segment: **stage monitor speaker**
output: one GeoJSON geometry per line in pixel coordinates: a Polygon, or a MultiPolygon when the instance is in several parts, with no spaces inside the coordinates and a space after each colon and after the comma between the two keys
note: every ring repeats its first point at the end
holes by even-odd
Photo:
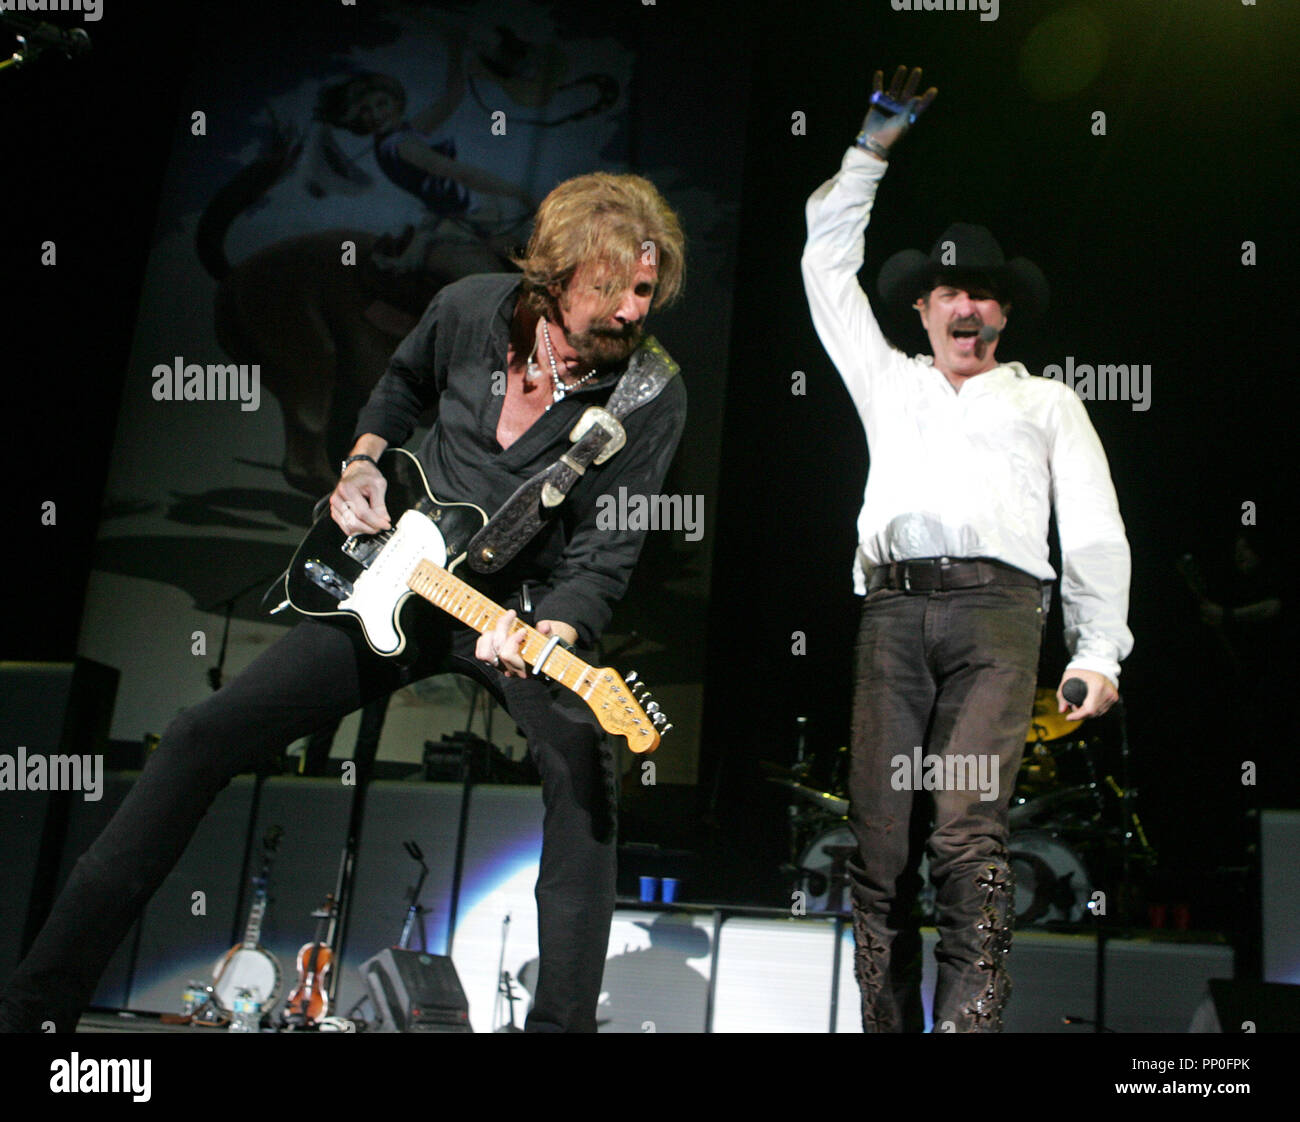
{"type": "Polygon", "coordinates": [[[388,948],[364,962],[361,968],[379,1017],[378,1032],[472,1032],[469,1020],[467,999],[452,961],[448,957],[394,948],[388,948]]]}
{"type": "MultiPolygon", "coordinates": [[[[20,745],[30,758],[60,755],[97,758],[95,770],[101,777],[119,675],[117,669],[80,657],[73,663],[0,662],[0,729],[4,729],[4,745],[0,749],[14,765],[20,745]]],[[[0,864],[0,898],[5,921],[0,927],[0,978],[7,977],[34,940],[52,906],[67,824],[74,807],[95,806],[103,791],[92,798],[83,778],[81,792],[16,789],[0,798],[0,850],[6,858],[0,864]]]]}

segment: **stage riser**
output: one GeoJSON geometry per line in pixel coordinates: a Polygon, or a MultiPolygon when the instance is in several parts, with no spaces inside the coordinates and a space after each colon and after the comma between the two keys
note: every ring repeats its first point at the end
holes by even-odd
{"type": "MultiPolygon", "coordinates": [[[[240,776],[219,796],[184,856],[150,903],[138,928],[114,956],[97,996],[97,1003],[140,1010],[177,1010],[187,982],[209,977],[213,964],[246,920],[247,896],[238,904],[242,855],[253,804],[253,779],[240,776]],[[197,891],[204,892],[206,915],[194,915],[197,891]]],[[[477,786],[471,796],[464,877],[453,953],[477,1032],[498,1027],[507,1014],[496,1007],[497,971],[505,938],[504,968],[530,987],[536,972],[536,916],[533,896],[542,811],[538,788],[477,786]]],[[[356,967],[385,946],[396,944],[417,867],[400,845],[415,840],[431,870],[423,891],[429,951],[445,952],[461,788],[457,785],[377,782],[369,790],[337,1006],[344,1013],[366,992],[356,967]]],[[[727,915],[721,927],[712,1030],[827,1032],[831,1025],[834,923],[727,915]]],[[[706,1021],[714,919],[710,913],[619,911],[612,929],[601,1016],[603,1031],[704,1031],[706,1021]]],[[[279,957],[288,985],[297,949],[314,934],[310,914],[334,888],[353,789],[335,780],[276,778],[264,782],[253,835],[254,845],[272,823],[283,827],[262,943],[279,957]]],[[[1232,954],[1227,947],[1113,939],[1108,945],[1107,1023],[1118,1031],[1185,1032],[1211,978],[1232,976],[1232,954]]],[[[1063,1016],[1093,1016],[1094,943],[1087,936],[1061,936],[1030,930],[1017,934],[1010,964],[1015,989],[1005,1024],[1009,1032],[1090,1032],[1063,1023],[1063,1016]]],[[[110,774],[102,803],[74,805],[61,880],[124,795],[133,777],[110,774]]],[[[852,971],[852,940],[846,926],[842,937],[836,1030],[855,1032],[859,1027],[858,994],[852,971]]],[[[924,989],[928,1009],[934,982],[934,932],[926,931],[924,989]]],[[[519,989],[516,1023],[527,1009],[527,992],[519,989]]]]}
{"type": "Polygon", "coordinates": [[[1296,860],[1300,850],[1300,811],[1266,810],[1261,815],[1261,893],[1263,913],[1263,971],[1265,982],[1300,984],[1300,863],[1296,860]]]}

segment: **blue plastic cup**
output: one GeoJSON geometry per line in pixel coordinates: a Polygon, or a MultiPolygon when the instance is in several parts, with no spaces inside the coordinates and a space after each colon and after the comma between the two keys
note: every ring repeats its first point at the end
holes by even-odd
{"type": "Polygon", "coordinates": [[[656,901],[657,896],[658,878],[651,876],[642,876],[639,878],[640,886],[640,900],[647,903],[656,901]]]}
{"type": "Polygon", "coordinates": [[[678,883],[678,879],[671,877],[664,877],[662,880],[662,893],[661,898],[663,902],[670,903],[675,902],[676,898],[678,883]]]}

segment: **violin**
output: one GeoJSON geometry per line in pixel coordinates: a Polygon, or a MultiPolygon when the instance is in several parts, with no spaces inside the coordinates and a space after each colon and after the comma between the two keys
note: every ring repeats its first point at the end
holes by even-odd
{"type": "Polygon", "coordinates": [[[285,1023],[293,1027],[312,1028],[328,1015],[330,1006],[329,983],[333,962],[332,944],[334,940],[337,911],[334,897],[330,893],[321,907],[311,914],[317,921],[316,939],[299,949],[296,961],[298,982],[286,1001],[283,1016],[285,1023]]]}

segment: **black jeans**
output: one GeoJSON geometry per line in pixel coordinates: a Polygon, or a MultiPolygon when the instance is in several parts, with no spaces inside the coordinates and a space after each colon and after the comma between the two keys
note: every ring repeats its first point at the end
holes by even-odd
{"type": "Polygon", "coordinates": [[[235,775],[274,758],[287,744],[393,690],[434,673],[453,670],[484,682],[524,732],[542,779],[545,810],[538,888],[540,970],[527,1026],[532,1031],[593,1031],[613,909],[616,868],[616,793],[611,746],[580,701],[561,688],[535,679],[511,679],[473,659],[474,633],[440,617],[421,632],[421,650],[407,666],[374,654],[353,629],[309,619],[301,622],[221,690],[180,714],[170,725],[118,812],[76,865],[38,937],[5,989],[0,1025],[12,1031],[38,1031],[42,1021],[52,1020],[58,1031],[72,1031],[110,958],[147,902],[175,864],[213,800],[235,775]]]}
{"type": "Polygon", "coordinates": [[[963,590],[920,594],[881,588],[866,598],[859,632],[850,771],[850,818],[860,851],[849,865],[854,904],[855,958],[866,1031],[919,1031],[922,1021],[920,1001],[921,943],[914,907],[921,881],[917,874],[927,836],[931,879],[936,889],[939,969],[934,1011],[936,1031],[997,1031],[1010,987],[1004,964],[1014,917],[1014,896],[1006,847],[1008,806],[1024,748],[1036,682],[1044,614],[1040,588],[998,584],[963,590]],[[942,759],[942,767],[915,767],[916,748],[942,759]],[[918,788],[933,795],[933,826],[929,800],[917,796],[918,788]]]}

